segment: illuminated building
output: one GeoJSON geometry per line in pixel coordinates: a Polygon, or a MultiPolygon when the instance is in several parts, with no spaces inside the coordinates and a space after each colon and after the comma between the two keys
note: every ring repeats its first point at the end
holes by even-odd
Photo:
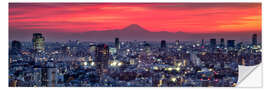
{"type": "Polygon", "coordinates": [[[57,84],[58,79],[58,75],[57,68],[53,67],[47,69],[48,77],[48,86],[53,87],[51,86],[56,86],[57,84]]]}
{"type": "Polygon", "coordinates": [[[88,51],[89,49],[89,52],[92,57],[95,56],[96,49],[96,45],[90,45],[88,51]]]}
{"type": "Polygon", "coordinates": [[[144,44],[144,49],[147,55],[150,55],[151,53],[151,46],[147,43],[144,44]]]}
{"type": "Polygon", "coordinates": [[[241,65],[245,65],[245,59],[243,57],[241,60],[241,65]]]}
{"type": "Polygon", "coordinates": [[[175,45],[178,46],[179,46],[180,42],[180,40],[176,40],[175,45]]]}
{"type": "Polygon", "coordinates": [[[105,44],[99,44],[101,45],[97,45],[96,50],[96,52],[95,61],[98,74],[102,77],[104,72],[105,71],[106,71],[108,67],[109,55],[109,47],[105,44]]]}
{"type": "Polygon", "coordinates": [[[109,48],[109,51],[111,55],[112,55],[116,54],[117,50],[116,48],[109,48]]]}
{"type": "Polygon", "coordinates": [[[204,48],[204,39],[202,39],[201,44],[201,48],[204,48]]]}
{"type": "Polygon", "coordinates": [[[40,52],[45,50],[44,43],[45,39],[42,35],[41,33],[34,33],[33,36],[32,40],[33,44],[33,46],[34,50],[40,52]]]}
{"type": "Polygon", "coordinates": [[[133,59],[134,58],[130,59],[130,65],[134,65],[135,64],[135,60],[133,59]]]}
{"type": "Polygon", "coordinates": [[[47,64],[40,66],[36,66],[35,65],[33,74],[34,78],[33,76],[33,82],[35,83],[32,83],[36,86],[47,86],[52,87],[57,85],[58,79],[58,70],[55,66],[55,65],[52,61],[48,61],[48,62],[45,63],[47,64]]]}

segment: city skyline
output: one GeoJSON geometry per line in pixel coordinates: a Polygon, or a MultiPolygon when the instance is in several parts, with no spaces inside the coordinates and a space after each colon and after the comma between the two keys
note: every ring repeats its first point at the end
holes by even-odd
{"type": "MultiPolygon", "coordinates": [[[[203,38],[201,42],[184,42],[178,41],[167,43],[165,39],[158,42],[137,41],[129,42],[121,42],[121,39],[116,37],[114,43],[108,42],[101,43],[91,42],[81,42],[77,40],[71,40],[67,42],[61,42],[45,43],[46,37],[39,33],[33,33],[32,42],[22,42],[14,40],[11,44],[9,50],[9,87],[74,87],[72,86],[80,87],[207,87],[211,86],[218,87],[235,87],[238,83],[238,65],[251,66],[261,64],[261,43],[258,43],[257,38],[257,34],[253,34],[249,39],[253,42],[248,43],[246,42],[235,43],[235,40],[227,40],[226,45],[225,44],[225,39],[221,37],[220,42],[217,38],[212,38],[206,43],[203,38]]],[[[145,32],[143,31],[137,30],[133,32],[145,32]]]]}
{"type": "Polygon", "coordinates": [[[9,26],[8,79],[9,87],[236,87],[241,83],[239,78],[241,70],[238,66],[253,66],[261,64],[262,60],[261,3],[9,3],[9,26]]]}

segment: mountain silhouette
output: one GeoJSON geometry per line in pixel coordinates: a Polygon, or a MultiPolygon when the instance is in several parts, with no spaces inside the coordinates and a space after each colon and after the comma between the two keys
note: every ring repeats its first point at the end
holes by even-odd
{"type": "Polygon", "coordinates": [[[121,40],[124,41],[131,41],[135,40],[140,41],[156,41],[165,40],[170,41],[181,40],[185,41],[192,40],[199,40],[203,39],[207,40],[210,38],[215,38],[218,40],[221,38],[225,38],[225,40],[231,39],[236,40],[241,40],[250,41],[251,39],[252,34],[257,33],[258,35],[258,41],[261,41],[261,31],[256,30],[258,31],[237,32],[229,32],[209,33],[196,33],[176,32],[166,32],[168,31],[152,32],[147,30],[137,24],[132,24],[122,29],[106,30],[100,31],[96,31],[90,30],[92,31],[78,33],[70,32],[54,32],[50,30],[15,30],[15,31],[11,29],[9,32],[9,36],[10,40],[17,40],[28,41],[32,39],[32,34],[38,32],[39,32],[45,35],[46,41],[64,41],[71,40],[92,41],[114,41],[114,38],[117,37],[121,40]]]}
{"type": "Polygon", "coordinates": [[[150,32],[148,31],[137,24],[132,24],[122,29],[123,31],[134,32],[150,32]]]}

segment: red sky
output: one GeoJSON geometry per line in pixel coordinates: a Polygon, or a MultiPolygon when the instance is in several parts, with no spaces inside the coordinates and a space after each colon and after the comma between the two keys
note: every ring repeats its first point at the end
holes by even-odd
{"type": "Polygon", "coordinates": [[[186,32],[197,33],[204,32],[202,33],[221,32],[228,31],[228,32],[251,31],[261,31],[261,3],[9,3],[9,26],[10,30],[44,30],[62,32],[80,32],[96,30],[100,30],[121,29],[131,24],[137,24],[141,26],[150,31],[156,32],[159,31],[164,31],[175,32],[179,31],[186,32]]]}

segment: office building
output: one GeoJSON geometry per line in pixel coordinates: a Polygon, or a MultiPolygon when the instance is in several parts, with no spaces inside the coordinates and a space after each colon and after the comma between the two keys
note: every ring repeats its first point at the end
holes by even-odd
{"type": "Polygon", "coordinates": [[[227,40],[227,48],[234,48],[235,46],[235,40],[227,40]]]}
{"type": "Polygon", "coordinates": [[[224,38],[221,38],[220,41],[220,48],[225,48],[225,43],[224,38]]]}
{"type": "Polygon", "coordinates": [[[210,39],[210,47],[212,48],[216,48],[216,39],[210,39]]]}
{"type": "Polygon", "coordinates": [[[41,33],[34,33],[33,36],[32,41],[33,45],[33,49],[38,52],[44,51],[45,50],[45,46],[44,43],[45,39],[42,35],[41,33]]]}
{"type": "Polygon", "coordinates": [[[257,34],[253,34],[252,37],[252,45],[257,45],[257,34]]]}
{"type": "Polygon", "coordinates": [[[109,55],[110,55],[109,52],[109,47],[105,44],[99,44],[101,45],[97,45],[96,50],[96,54],[94,63],[95,62],[96,63],[97,73],[100,75],[101,79],[100,77],[100,81],[106,71],[108,67],[109,55]]]}
{"type": "Polygon", "coordinates": [[[166,42],[167,41],[163,40],[161,42],[161,48],[166,48],[166,42]]]}
{"type": "Polygon", "coordinates": [[[13,42],[12,40],[12,50],[20,50],[22,45],[21,44],[19,41],[14,40],[13,42]]]}
{"type": "Polygon", "coordinates": [[[120,42],[118,37],[116,37],[115,40],[115,47],[116,49],[120,49],[120,42]]]}

